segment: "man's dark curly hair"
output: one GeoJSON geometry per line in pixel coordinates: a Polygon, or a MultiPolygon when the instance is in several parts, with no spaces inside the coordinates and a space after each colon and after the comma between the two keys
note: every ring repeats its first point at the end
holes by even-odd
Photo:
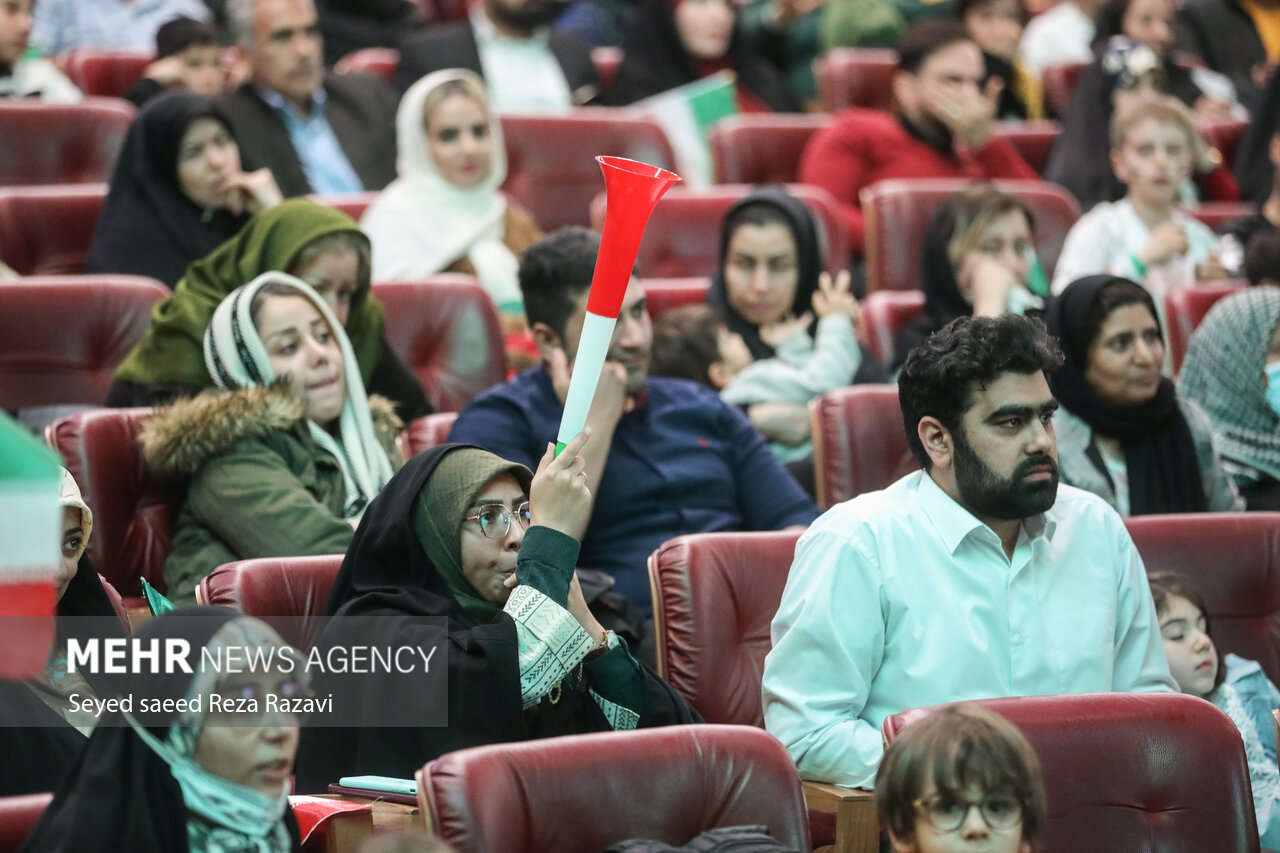
{"type": "Polygon", "coordinates": [[[575,312],[577,299],[590,288],[600,243],[600,233],[583,227],[569,225],[540,239],[524,251],[519,258],[518,280],[522,293],[527,320],[530,326],[543,322],[563,338],[567,321],[575,312]]]}
{"type": "Polygon", "coordinates": [[[919,437],[918,424],[923,417],[933,416],[955,435],[959,431],[965,412],[971,407],[975,388],[988,384],[1004,373],[1030,374],[1041,371],[1049,373],[1062,364],[1062,356],[1057,340],[1049,335],[1041,320],[1015,315],[1004,315],[999,317],[960,317],[929,337],[909,354],[898,378],[899,394],[907,443],[913,454],[926,471],[931,470],[932,463],[919,437]]]}

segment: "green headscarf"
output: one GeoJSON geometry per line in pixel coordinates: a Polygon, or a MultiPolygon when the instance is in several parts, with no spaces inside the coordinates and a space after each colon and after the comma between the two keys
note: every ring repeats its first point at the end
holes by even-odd
{"type": "MultiPolygon", "coordinates": [[[[267,271],[285,271],[303,249],[320,237],[347,231],[364,236],[355,221],[344,213],[304,199],[291,199],[254,216],[237,235],[202,259],[191,264],[171,295],[152,308],[152,326],[115,372],[115,379],[140,383],[174,383],[204,388],[214,384],[203,361],[203,336],[216,308],[232,291],[267,271]]],[[[345,328],[366,386],[378,364],[384,330],[383,307],[370,295],[368,283],[363,283],[352,297],[351,310],[345,328]]]]}
{"type": "Polygon", "coordinates": [[[465,614],[479,625],[491,621],[503,608],[482,598],[463,572],[461,560],[461,527],[467,511],[486,484],[501,474],[510,473],[527,493],[533,475],[525,466],[507,461],[490,452],[472,447],[463,447],[448,453],[441,461],[416,500],[413,515],[414,529],[428,556],[465,614]]]}

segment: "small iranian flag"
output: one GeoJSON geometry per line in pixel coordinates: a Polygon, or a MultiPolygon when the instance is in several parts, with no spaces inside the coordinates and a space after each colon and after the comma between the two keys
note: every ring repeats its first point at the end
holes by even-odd
{"type": "Polygon", "coordinates": [[[710,129],[719,120],[738,113],[734,72],[722,70],[699,80],[637,102],[635,106],[642,110],[662,127],[671,143],[676,157],[676,166],[687,187],[705,187],[713,184],[712,160],[708,140],[710,129]]]}
{"type": "Polygon", "coordinates": [[[45,667],[55,633],[56,579],[62,512],[59,497],[60,473],[57,457],[16,422],[0,412],[0,678],[19,679],[37,676],[45,667]]]}

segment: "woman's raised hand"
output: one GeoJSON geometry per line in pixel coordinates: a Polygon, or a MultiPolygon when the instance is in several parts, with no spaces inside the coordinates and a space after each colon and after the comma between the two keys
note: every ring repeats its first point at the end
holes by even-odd
{"type": "Polygon", "coordinates": [[[592,496],[588,486],[584,460],[580,452],[590,438],[591,432],[589,426],[572,439],[558,456],[554,456],[554,444],[550,442],[539,464],[530,488],[531,524],[549,527],[581,541],[592,510],[592,496]]]}
{"type": "Polygon", "coordinates": [[[246,212],[252,215],[275,206],[283,200],[283,196],[270,170],[265,167],[252,172],[238,172],[229,176],[224,180],[221,188],[227,199],[227,209],[234,215],[238,216],[246,212]]]}

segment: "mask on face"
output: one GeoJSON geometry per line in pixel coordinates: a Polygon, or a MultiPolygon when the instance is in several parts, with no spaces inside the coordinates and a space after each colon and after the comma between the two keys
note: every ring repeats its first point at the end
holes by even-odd
{"type": "Polygon", "coordinates": [[[1280,418],[1280,362],[1276,362],[1266,365],[1265,372],[1267,382],[1266,397],[1268,403],[1273,412],[1280,418]]]}

